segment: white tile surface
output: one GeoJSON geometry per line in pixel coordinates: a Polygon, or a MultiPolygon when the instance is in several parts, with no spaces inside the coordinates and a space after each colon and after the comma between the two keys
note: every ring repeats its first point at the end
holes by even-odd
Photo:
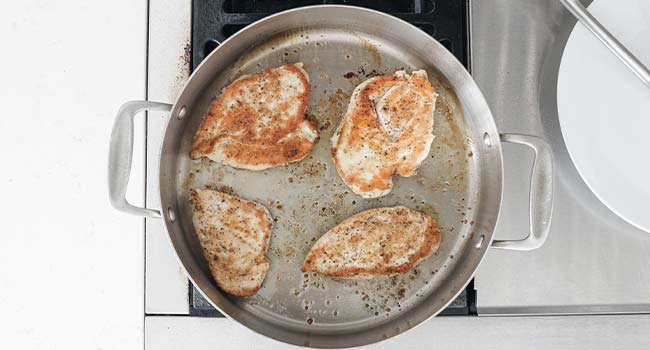
{"type": "MultiPolygon", "coordinates": [[[[29,1],[4,2],[0,11],[0,38],[3,48],[0,58],[0,100],[3,108],[0,120],[0,147],[3,165],[0,174],[2,241],[0,245],[0,349],[138,349],[142,347],[143,321],[143,219],[116,212],[109,205],[106,179],[109,137],[115,113],[123,101],[145,98],[146,1],[117,0],[113,1],[29,1]]],[[[144,122],[141,117],[138,127],[135,174],[132,178],[129,199],[141,204],[144,194],[144,122]]]]}
{"type": "MultiPolygon", "coordinates": [[[[174,103],[181,91],[189,75],[191,20],[191,2],[172,0],[150,0],[149,45],[148,67],[149,71],[148,90],[149,100],[174,103]]],[[[181,268],[174,254],[161,220],[146,220],[146,313],[151,314],[188,314],[188,280],[181,268]]],[[[153,208],[160,208],[158,189],[158,177],[160,146],[167,116],[160,113],[150,113],[148,120],[147,155],[147,205],[153,208]]]]}
{"type": "MultiPolygon", "coordinates": [[[[558,349],[646,349],[650,347],[650,315],[627,315],[623,316],[575,316],[551,317],[437,317],[412,330],[383,342],[354,349],[393,349],[398,350],[451,349],[479,349],[483,350],[558,349]]],[[[147,317],[145,323],[145,350],[179,350],[183,349],[202,350],[224,349],[233,350],[273,350],[300,349],[258,335],[228,319],[175,317],[147,317]]]]}

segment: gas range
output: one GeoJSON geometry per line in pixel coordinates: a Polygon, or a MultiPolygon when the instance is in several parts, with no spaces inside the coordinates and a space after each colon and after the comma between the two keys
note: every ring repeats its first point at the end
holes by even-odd
{"type": "MultiPolygon", "coordinates": [[[[650,245],[645,234],[621,221],[598,202],[581,181],[568,156],[560,133],[555,102],[555,86],[561,53],[574,21],[558,2],[530,0],[408,0],[401,1],[335,0],[194,0],[192,4],[170,0],[149,0],[148,99],[169,102],[176,99],[191,71],[222,41],[250,23],[284,9],[313,4],[345,4],[369,7],[395,15],[419,27],[445,45],[471,72],[488,101],[500,131],[527,133],[543,137],[552,144],[556,159],[557,177],[555,209],[551,231],[546,245],[537,251],[524,253],[491,250],[467,290],[446,310],[446,314],[474,315],[627,313],[650,312],[650,275],[645,258],[650,254],[650,245]]],[[[179,267],[168,242],[161,221],[146,220],[145,302],[147,315],[220,316],[196,291],[179,267]]],[[[504,150],[505,180],[503,205],[496,235],[499,239],[523,238],[528,229],[527,199],[532,156],[522,150],[506,146],[504,150]]],[[[149,112],[147,139],[147,206],[157,208],[157,160],[165,115],[149,112]]]]}

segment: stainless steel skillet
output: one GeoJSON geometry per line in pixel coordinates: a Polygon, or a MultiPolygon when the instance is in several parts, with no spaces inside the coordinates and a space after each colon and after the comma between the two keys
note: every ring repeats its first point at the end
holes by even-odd
{"type": "Polygon", "coordinates": [[[349,347],[372,343],[400,334],[439,313],[469,282],[489,247],[517,250],[530,250],[540,247],[546,238],[552,209],[553,165],[551,153],[546,143],[538,137],[498,133],[489,109],[479,89],[462,65],[439,43],[412,25],[386,14],[356,7],[325,5],[289,10],[260,20],[223,42],[193,73],[174,105],[143,101],[127,102],[118,113],[112,135],[109,162],[109,188],[113,205],[123,211],[163,220],[175,251],[188,276],[209,301],[228,317],[261,334],[291,344],[327,348],[349,347]],[[351,193],[340,180],[331,161],[329,139],[347,105],[348,96],[357,84],[375,74],[389,73],[399,68],[410,70],[425,69],[440,95],[435,114],[435,139],[429,156],[416,176],[409,178],[396,177],[392,193],[379,199],[363,199],[351,193]],[[188,159],[192,138],[211,102],[221,89],[239,76],[265,68],[301,61],[310,76],[312,92],[308,114],[319,121],[320,139],[311,155],[301,162],[261,172],[240,171],[204,160],[194,161],[188,159]],[[311,244],[327,230],[350,215],[369,208],[399,204],[423,211],[436,217],[442,229],[443,242],[438,252],[405,275],[359,281],[339,280],[299,272],[299,266],[311,244]],[[261,203],[269,209],[276,221],[268,253],[271,265],[262,289],[254,298],[235,298],[221,292],[211,278],[194,233],[188,196],[189,188],[212,187],[261,203]],[[133,207],[124,199],[130,167],[132,144],[132,119],[140,110],[170,110],[161,150],[159,176],[161,210],[133,207]],[[494,230],[500,210],[503,182],[501,142],[514,142],[532,147],[536,155],[531,178],[530,211],[530,232],[523,233],[520,241],[493,241],[494,230]]]}

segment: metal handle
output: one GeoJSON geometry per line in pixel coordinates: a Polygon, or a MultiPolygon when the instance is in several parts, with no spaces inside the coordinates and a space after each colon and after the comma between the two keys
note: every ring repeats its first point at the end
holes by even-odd
{"type": "Polygon", "coordinates": [[[560,0],[570,13],[571,13],[615,55],[620,60],[650,89],[650,70],[646,67],[596,19],[594,18],[580,2],[579,0],[560,0]]]}
{"type": "Polygon", "coordinates": [[[133,151],[134,127],[134,119],[135,115],[142,111],[171,111],[172,105],[164,103],[144,101],[131,101],[122,105],[117,114],[111,134],[109,154],[108,173],[108,180],[110,200],[114,208],[127,213],[152,218],[161,218],[160,211],[152,209],[137,207],[130,204],[126,199],[126,193],[130,174],[133,151]]]}
{"type": "Polygon", "coordinates": [[[526,238],[519,240],[494,240],[491,247],[512,250],[527,251],[536,249],[542,246],[547,238],[551,221],[551,217],[553,206],[553,184],[554,174],[553,157],[550,147],[545,140],[535,136],[516,134],[500,134],[501,141],[524,145],[534,149],[535,155],[530,184],[529,203],[529,233],[526,238]]]}

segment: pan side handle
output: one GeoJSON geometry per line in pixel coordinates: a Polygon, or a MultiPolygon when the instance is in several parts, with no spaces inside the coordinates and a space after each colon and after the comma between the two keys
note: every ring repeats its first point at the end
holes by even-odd
{"type": "Polygon", "coordinates": [[[525,251],[533,250],[541,247],[547,239],[550,226],[553,207],[553,191],[554,169],[552,152],[549,145],[544,139],[534,136],[519,134],[500,134],[501,141],[528,146],[534,151],[535,155],[532,171],[529,194],[529,232],[526,238],[519,240],[493,240],[492,247],[501,249],[525,251]]]}
{"type": "Polygon", "coordinates": [[[138,207],[131,204],[126,200],[126,193],[131,169],[131,165],[133,153],[134,129],[134,118],[140,111],[171,111],[172,105],[164,103],[144,101],[130,101],[122,105],[117,114],[112,131],[110,141],[108,168],[108,182],[110,201],[113,207],[121,211],[131,214],[152,218],[161,218],[160,211],[152,209],[138,207]]]}

